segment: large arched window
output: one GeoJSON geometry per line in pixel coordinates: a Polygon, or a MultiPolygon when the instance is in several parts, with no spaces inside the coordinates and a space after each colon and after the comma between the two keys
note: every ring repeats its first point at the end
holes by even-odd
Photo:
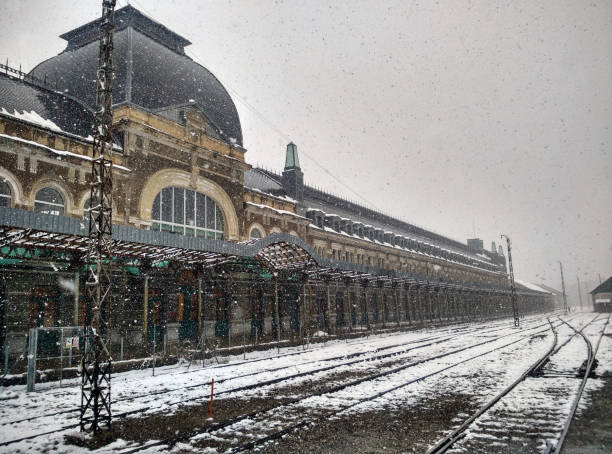
{"type": "Polygon", "coordinates": [[[193,236],[217,239],[223,239],[225,227],[223,213],[215,201],[207,196],[189,189],[177,187],[166,187],[155,198],[152,211],[152,229],[173,232],[193,236]]]}
{"type": "Polygon", "coordinates": [[[0,181],[0,206],[5,207],[12,207],[12,193],[11,186],[5,181],[0,181]]]}
{"type": "Polygon", "coordinates": [[[44,187],[37,192],[35,198],[34,211],[54,215],[63,215],[65,211],[64,200],[60,192],[52,187],[44,187]]]}
{"type": "Polygon", "coordinates": [[[250,239],[259,239],[263,237],[263,235],[259,228],[255,227],[253,227],[250,232],[250,239]]]}

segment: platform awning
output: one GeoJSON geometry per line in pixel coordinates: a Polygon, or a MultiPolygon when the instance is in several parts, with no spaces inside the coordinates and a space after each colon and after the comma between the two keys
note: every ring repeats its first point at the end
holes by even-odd
{"type": "MultiPolygon", "coordinates": [[[[207,268],[230,263],[239,263],[241,258],[253,259],[273,274],[280,272],[301,272],[310,279],[339,280],[368,284],[372,282],[388,285],[407,285],[425,288],[442,288],[452,290],[479,291],[506,290],[469,283],[450,281],[411,274],[395,270],[388,270],[355,263],[338,261],[319,256],[310,245],[299,238],[286,233],[273,233],[263,238],[242,243],[186,236],[164,231],[151,231],[123,225],[113,225],[113,256],[123,258],[145,260],[155,263],[170,261],[189,266],[198,266],[207,268]]],[[[0,207],[0,250],[4,251],[7,247],[57,251],[76,255],[85,258],[88,253],[88,221],[65,216],[59,216],[5,207],[0,207]]],[[[7,259],[13,256],[2,252],[7,259]]]]}

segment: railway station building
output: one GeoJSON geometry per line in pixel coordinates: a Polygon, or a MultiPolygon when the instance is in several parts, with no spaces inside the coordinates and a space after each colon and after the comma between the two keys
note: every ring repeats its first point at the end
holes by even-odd
{"type": "MultiPolygon", "coordinates": [[[[291,143],[279,153],[279,173],[248,165],[239,116],[230,95],[215,76],[184,53],[191,42],[128,5],[115,13],[116,26],[114,55],[113,252],[114,295],[109,309],[115,357],[147,355],[154,344],[172,352],[204,345],[222,348],[237,344],[259,345],[274,341],[289,343],[326,336],[357,335],[368,330],[401,329],[414,325],[436,324],[476,318],[508,316],[512,312],[505,258],[501,248],[484,249],[481,239],[460,242],[373,210],[306,184],[296,144],[291,143]]],[[[90,310],[86,296],[88,219],[91,202],[89,181],[93,155],[92,131],[98,51],[98,21],[92,21],[60,36],[68,42],[65,51],[40,63],[28,75],[3,64],[0,71],[0,343],[11,361],[25,350],[28,328],[41,327],[41,349],[56,350],[59,328],[83,325],[90,310]]],[[[552,309],[552,295],[517,285],[520,314],[552,309]]]]}
{"type": "Polygon", "coordinates": [[[612,276],[602,283],[590,292],[592,297],[594,312],[612,312],[612,276]]]}

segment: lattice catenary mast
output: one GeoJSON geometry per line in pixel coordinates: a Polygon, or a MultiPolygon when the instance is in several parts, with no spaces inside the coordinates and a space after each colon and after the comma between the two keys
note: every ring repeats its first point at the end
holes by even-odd
{"type": "Polygon", "coordinates": [[[507,243],[508,259],[509,271],[511,290],[511,299],[513,312],[514,322],[514,327],[519,327],[520,323],[517,303],[517,299],[515,283],[513,269],[512,257],[511,252],[511,242],[510,238],[506,235],[501,234],[501,237],[506,239],[507,243]]]}
{"type": "Polygon", "coordinates": [[[564,307],[564,312],[567,314],[569,311],[567,302],[567,298],[565,289],[564,278],[562,262],[558,261],[560,268],[561,279],[562,287],[562,291],[564,307]]]}
{"type": "Polygon", "coordinates": [[[104,426],[111,427],[111,367],[112,359],[109,349],[109,340],[110,336],[109,319],[111,295],[112,235],[112,90],[114,74],[112,56],[113,52],[114,12],[116,0],[103,0],[100,30],[100,44],[93,146],[93,153],[89,218],[89,245],[87,259],[88,278],[87,283],[87,300],[91,305],[91,315],[86,309],[84,316],[84,352],[81,365],[82,371],[80,422],[81,431],[97,432],[104,426]]]}

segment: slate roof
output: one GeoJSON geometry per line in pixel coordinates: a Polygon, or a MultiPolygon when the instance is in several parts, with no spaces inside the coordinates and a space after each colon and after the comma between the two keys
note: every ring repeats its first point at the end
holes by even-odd
{"type": "Polygon", "coordinates": [[[612,276],[598,286],[593,290],[589,293],[591,294],[604,293],[612,293],[612,276]]]}
{"type": "Polygon", "coordinates": [[[252,168],[245,172],[244,179],[244,186],[248,188],[256,189],[269,194],[277,196],[284,196],[286,193],[282,185],[274,175],[274,174],[267,172],[257,168],[252,168]]]}
{"type": "Polygon", "coordinates": [[[93,111],[84,104],[73,98],[62,93],[0,72],[0,113],[4,108],[9,115],[19,117],[24,112],[29,113],[33,111],[44,120],[49,120],[66,133],[86,137],[92,135],[92,127],[94,120],[93,111]]]}
{"type": "Polygon", "coordinates": [[[558,290],[554,288],[548,286],[544,284],[538,284],[538,286],[548,291],[554,295],[558,295],[557,296],[562,294],[561,291],[558,290]]]}
{"type": "MultiPolygon", "coordinates": [[[[114,37],[114,52],[115,80],[113,88],[113,104],[130,103],[151,111],[171,106],[192,102],[201,107],[204,114],[219,131],[223,140],[242,146],[242,133],[238,113],[230,96],[218,79],[209,71],[185,55],[184,48],[190,42],[128,5],[116,11],[115,16],[116,29],[114,37]]],[[[39,64],[31,72],[34,76],[52,81],[59,89],[75,96],[90,106],[95,106],[95,87],[99,48],[98,36],[99,19],[62,35],[68,42],[67,47],[62,53],[39,64]]]]}
{"type": "MultiPolygon", "coordinates": [[[[302,205],[308,209],[318,209],[328,214],[335,214],[343,218],[347,218],[354,222],[358,222],[413,239],[429,243],[482,260],[484,258],[478,256],[463,243],[414,225],[383,214],[312,187],[304,185],[304,198],[302,205]]],[[[253,168],[245,173],[245,186],[276,196],[286,196],[281,181],[281,176],[273,172],[259,168],[253,168]]],[[[487,250],[482,252],[487,255],[487,250]]]]}

